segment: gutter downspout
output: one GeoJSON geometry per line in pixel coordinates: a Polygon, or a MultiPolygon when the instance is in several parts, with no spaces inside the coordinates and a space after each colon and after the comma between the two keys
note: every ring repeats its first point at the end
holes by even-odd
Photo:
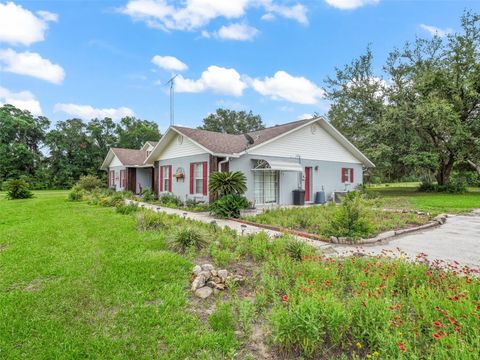
{"type": "Polygon", "coordinates": [[[226,158],[218,163],[218,171],[222,172],[221,171],[222,167],[221,166],[225,163],[229,162],[230,158],[228,155],[226,158]]]}

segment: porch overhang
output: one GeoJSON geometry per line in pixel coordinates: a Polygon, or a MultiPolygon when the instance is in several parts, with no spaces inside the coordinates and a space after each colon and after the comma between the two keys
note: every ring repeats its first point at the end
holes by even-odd
{"type": "Polygon", "coordinates": [[[276,170],[280,171],[299,172],[303,172],[302,166],[297,162],[292,162],[281,160],[274,160],[256,159],[257,165],[251,170],[256,171],[276,170]]]}

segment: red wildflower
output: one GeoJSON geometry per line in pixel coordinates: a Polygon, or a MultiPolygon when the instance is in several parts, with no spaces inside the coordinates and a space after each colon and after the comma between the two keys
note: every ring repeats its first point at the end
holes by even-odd
{"type": "Polygon", "coordinates": [[[402,342],[399,342],[398,345],[401,351],[405,353],[406,351],[407,353],[407,350],[405,346],[402,342]]]}
{"type": "Polygon", "coordinates": [[[441,335],[437,333],[433,333],[433,336],[435,340],[440,340],[441,339],[441,335]]]}
{"type": "Polygon", "coordinates": [[[441,322],[437,321],[434,321],[433,323],[435,327],[440,328],[444,326],[441,322]]]}
{"type": "Polygon", "coordinates": [[[282,300],[285,302],[288,302],[289,298],[287,294],[286,294],[282,296],[282,300]]]}

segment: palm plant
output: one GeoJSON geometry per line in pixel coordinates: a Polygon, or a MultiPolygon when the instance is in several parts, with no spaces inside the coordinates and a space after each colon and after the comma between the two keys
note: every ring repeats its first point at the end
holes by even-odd
{"type": "Polygon", "coordinates": [[[233,172],[215,172],[210,175],[209,186],[209,191],[212,193],[218,193],[220,196],[231,195],[235,194],[240,195],[244,194],[247,189],[246,182],[246,176],[240,171],[233,172]]]}

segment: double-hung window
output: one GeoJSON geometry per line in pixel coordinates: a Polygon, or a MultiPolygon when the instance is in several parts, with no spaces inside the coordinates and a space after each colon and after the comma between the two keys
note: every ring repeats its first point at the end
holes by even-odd
{"type": "Polygon", "coordinates": [[[345,183],[353,183],[354,181],[354,179],[353,168],[342,168],[342,182],[345,183]]]}
{"type": "Polygon", "coordinates": [[[161,180],[161,187],[160,191],[165,191],[171,192],[171,166],[169,165],[167,166],[162,166],[161,169],[160,173],[161,177],[160,182],[161,180]]]}

